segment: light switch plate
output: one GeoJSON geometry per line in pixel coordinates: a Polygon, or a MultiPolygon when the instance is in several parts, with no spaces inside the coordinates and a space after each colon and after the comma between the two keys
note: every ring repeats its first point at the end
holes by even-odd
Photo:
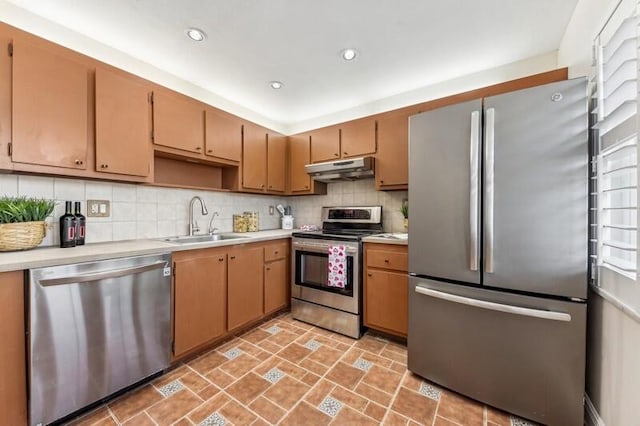
{"type": "Polygon", "coordinates": [[[87,217],[110,217],[110,201],[106,200],[87,200],[87,207],[86,211],[87,217]]]}

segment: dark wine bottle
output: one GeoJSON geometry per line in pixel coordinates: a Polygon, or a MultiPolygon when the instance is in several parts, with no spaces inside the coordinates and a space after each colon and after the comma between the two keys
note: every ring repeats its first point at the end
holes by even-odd
{"type": "Polygon", "coordinates": [[[74,204],[74,212],[76,223],[75,237],[76,245],[85,245],[85,240],[86,220],[85,216],[81,214],[81,204],[78,200],[74,204]]]}
{"type": "Polygon", "coordinates": [[[76,243],[75,237],[76,231],[76,218],[72,211],[72,201],[65,201],[65,214],[60,217],[60,247],[62,248],[75,247],[76,243]]]}

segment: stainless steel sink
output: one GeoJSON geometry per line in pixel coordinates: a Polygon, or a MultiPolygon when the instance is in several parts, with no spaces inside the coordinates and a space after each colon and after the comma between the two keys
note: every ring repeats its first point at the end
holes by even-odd
{"type": "Polygon", "coordinates": [[[181,236],[165,238],[161,239],[163,241],[178,244],[190,244],[210,242],[239,239],[244,239],[249,237],[242,236],[219,234],[213,234],[211,235],[203,235],[185,236],[181,236]]]}

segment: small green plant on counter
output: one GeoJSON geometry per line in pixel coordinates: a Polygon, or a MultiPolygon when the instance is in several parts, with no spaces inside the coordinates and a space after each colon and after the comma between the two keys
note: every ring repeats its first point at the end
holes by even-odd
{"type": "Polygon", "coordinates": [[[51,200],[20,197],[9,197],[5,196],[0,198],[0,224],[11,223],[39,221],[43,221],[53,212],[55,205],[55,201],[51,200]]]}
{"type": "Polygon", "coordinates": [[[408,219],[408,201],[404,201],[401,206],[400,210],[402,214],[405,219],[408,219]]]}

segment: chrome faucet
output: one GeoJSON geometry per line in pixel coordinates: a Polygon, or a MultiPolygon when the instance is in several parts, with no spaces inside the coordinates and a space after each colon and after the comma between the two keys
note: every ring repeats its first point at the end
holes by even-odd
{"type": "Polygon", "coordinates": [[[213,227],[213,221],[216,216],[220,216],[218,212],[213,212],[210,220],[208,233],[210,234],[208,235],[212,235],[219,229],[215,227],[213,227]]]}
{"type": "Polygon", "coordinates": [[[189,236],[193,236],[197,232],[200,230],[197,223],[194,219],[194,215],[193,211],[195,202],[197,200],[200,202],[202,215],[207,215],[208,213],[206,206],[203,200],[199,196],[195,196],[190,200],[189,210],[190,214],[189,227],[189,236]]]}

